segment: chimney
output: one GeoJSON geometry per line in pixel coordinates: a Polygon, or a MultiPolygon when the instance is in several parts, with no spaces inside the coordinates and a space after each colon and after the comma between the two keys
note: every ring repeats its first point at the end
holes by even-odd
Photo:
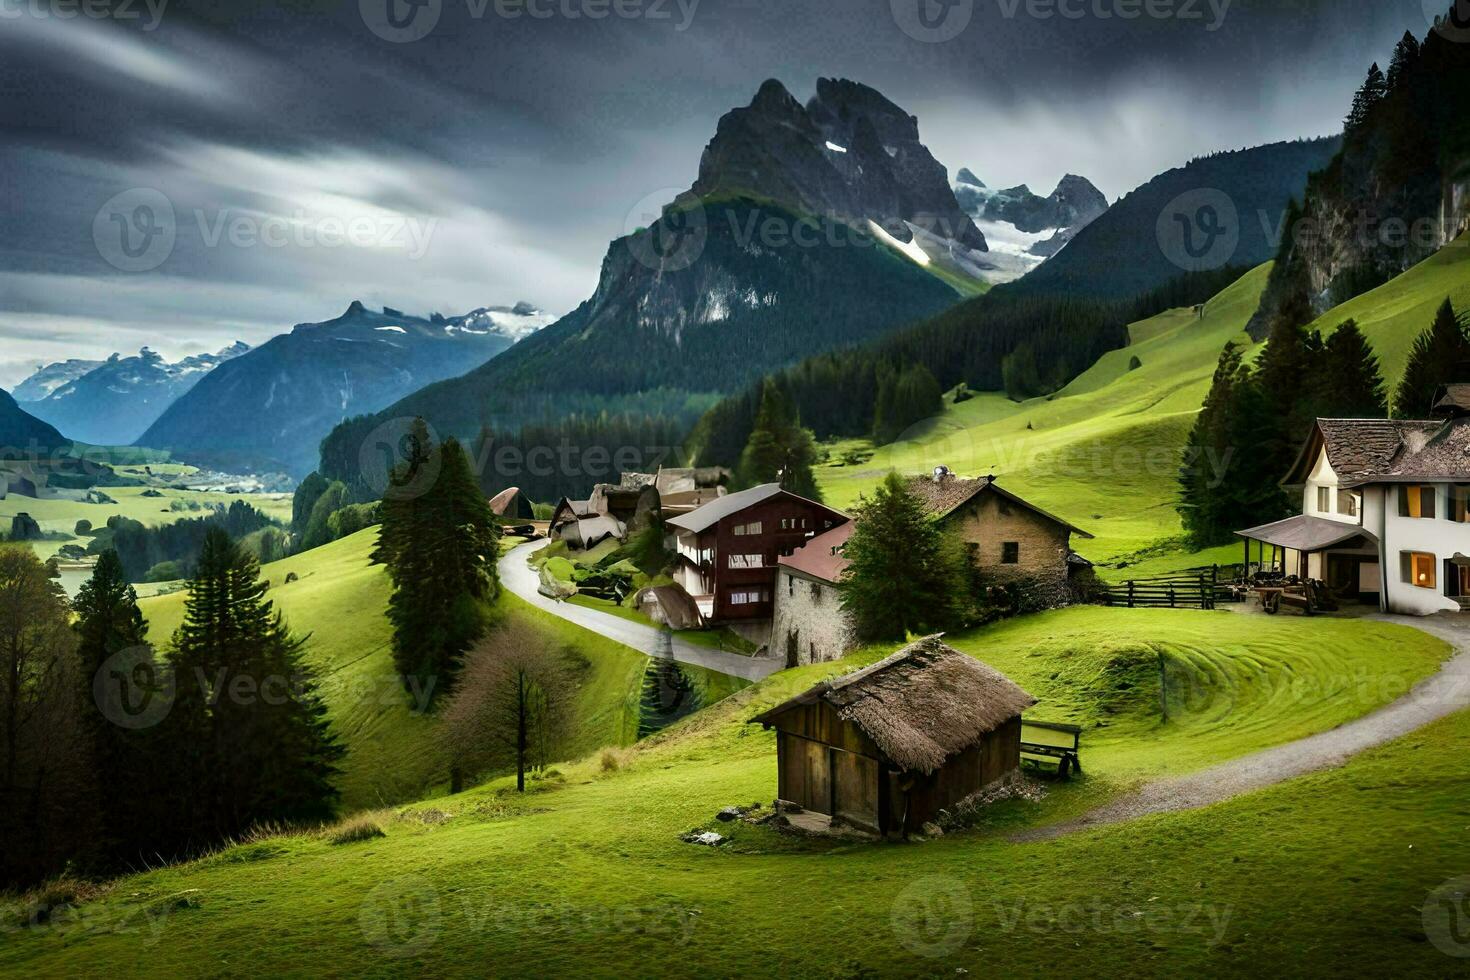
{"type": "Polygon", "coordinates": [[[953,474],[947,466],[941,465],[934,467],[932,480],[937,484],[942,483],[951,478],[953,474]]]}

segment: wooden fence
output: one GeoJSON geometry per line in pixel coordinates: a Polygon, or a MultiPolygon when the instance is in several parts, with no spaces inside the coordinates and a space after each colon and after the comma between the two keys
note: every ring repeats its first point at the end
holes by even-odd
{"type": "Polygon", "coordinates": [[[1222,577],[1219,566],[1208,569],[1194,570],[1161,577],[1128,581],[1107,586],[1106,604],[1110,606],[1132,608],[1158,608],[1215,609],[1218,603],[1239,601],[1238,595],[1230,586],[1230,580],[1222,577]]]}

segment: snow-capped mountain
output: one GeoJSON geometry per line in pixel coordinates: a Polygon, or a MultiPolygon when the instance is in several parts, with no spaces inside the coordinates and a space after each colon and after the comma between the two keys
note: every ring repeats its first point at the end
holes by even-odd
{"type": "Polygon", "coordinates": [[[216,370],[166,412],[136,440],[138,445],[171,450],[193,460],[226,468],[283,470],[300,477],[315,467],[319,442],[341,420],[382,409],[410,392],[476,368],[556,319],[528,303],[480,308],[459,316],[414,316],[388,306],[377,312],[355,300],[339,318],[319,323],[303,323],[216,370]]]}
{"type": "Polygon", "coordinates": [[[59,388],[80,378],[103,364],[100,360],[69,359],[39,367],[37,371],[14,388],[11,393],[14,399],[19,403],[37,402],[46,398],[59,388]]]}
{"type": "Polygon", "coordinates": [[[980,259],[981,274],[988,282],[999,283],[1019,278],[1062,250],[1083,228],[1107,211],[1108,203],[1104,195],[1086,178],[1068,174],[1045,199],[1033,193],[1026,184],[999,190],[990,188],[968,168],[959,170],[953,190],[960,206],[971,216],[989,244],[990,253],[980,259]]]}
{"type": "Polygon", "coordinates": [[[238,341],[220,351],[190,356],[171,363],[146,346],[133,356],[114,355],[83,373],[75,373],[84,362],[70,361],[47,366],[16,389],[22,395],[45,392],[40,399],[16,398],[27,412],[51,424],[81,442],[102,445],[128,445],[212,369],[249,351],[249,346],[238,341]],[[69,374],[73,376],[56,384],[52,384],[69,374]]]}

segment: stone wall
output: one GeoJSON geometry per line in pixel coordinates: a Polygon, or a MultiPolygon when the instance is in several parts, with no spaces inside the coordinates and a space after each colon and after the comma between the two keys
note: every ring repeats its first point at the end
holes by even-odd
{"type": "Polygon", "coordinates": [[[777,575],[774,617],[771,636],[771,652],[791,665],[825,662],[840,659],[854,645],[855,637],[850,617],[841,609],[839,592],[834,585],[817,581],[782,567],[777,575]]]}
{"type": "Polygon", "coordinates": [[[945,530],[960,537],[969,548],[972,562],[986,580],[994,584],[1018,583],[1052,580],[1065,590],[1070,533],[1068,529],[1024,507],[1014,504],[994,492],[983,492],[945,521],[945,530]],[[1018,544],[1018,563],[1010,564],[1003,563],[1004,547],[1007,542],[1018,544]]]}

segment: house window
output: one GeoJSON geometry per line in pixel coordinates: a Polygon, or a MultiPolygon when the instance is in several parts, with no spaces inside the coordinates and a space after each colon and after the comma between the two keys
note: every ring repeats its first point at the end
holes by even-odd
{"type": "Polygon", "coordinates": [[[1317,488],[1317,510],[1322,513],[1332,513],[1332,489],[1326,486],[1317,488]]]}
{"type": "Polygon", "coordinates": [[[822,587],[816,583],[811,583],[811,596],[814,604],[820,604],[822,596],[822,587]]]}
{"type": "Polygon", "coordinates": [[[1019,564],[1019,550],[1020,546],[1018,542],[1005,542],[1002,546],[1002,552],[1001,563],[1009,565],[1019,564]]]}
{"type": "Polygon", "coordinates": [[[787,575],[786,578],[788,586],[788,597],[794,597],[795,578],[791,575],[787,575]]]}
{"type": "Polygon", "coordinates": [[[733,569],[759,569],[765,567],[764,557],[759,554],[733,554],[728,556],[728,568],[733,569]]]}
{"type": "Polygon", "coordinates": [[[1450,490],[1451,516],[1452,520],[1459,523],[1470,523],[1470,486],[1464,485],[1454,485],[1450,490]]]}
{"type": "Polygon", "coordinates": [[[748,591],[738,591],[730,593],[730,601],[732,605],[745,605],[769,602],[769,594],[762,590],[750,590],[748,591]]]}
{"type": "Polygon", "coordinates": [[[1358,500],[1356,495],[1350,492],[1340,490],[1337,495],[1337,503],[1338,513],[1343,516],[1354,517],[1358,517],[1358,500]]]}
{"type": "Polygon", "coordinates": [[[1437,559],[1433,554],[1412,552],[1402,552],[1401,556],[1402,576],[1404,582],[1420,588],[1429,589],[1437,589],[1437,559]]]}
{"type": "Polygon", "coordinates": [[[1432,519],[1436,517],[1436,497],[1435,488],[1431,486],[1411,485],[1399,488],[1399,516],[1416,519],[1432,519]]]}

